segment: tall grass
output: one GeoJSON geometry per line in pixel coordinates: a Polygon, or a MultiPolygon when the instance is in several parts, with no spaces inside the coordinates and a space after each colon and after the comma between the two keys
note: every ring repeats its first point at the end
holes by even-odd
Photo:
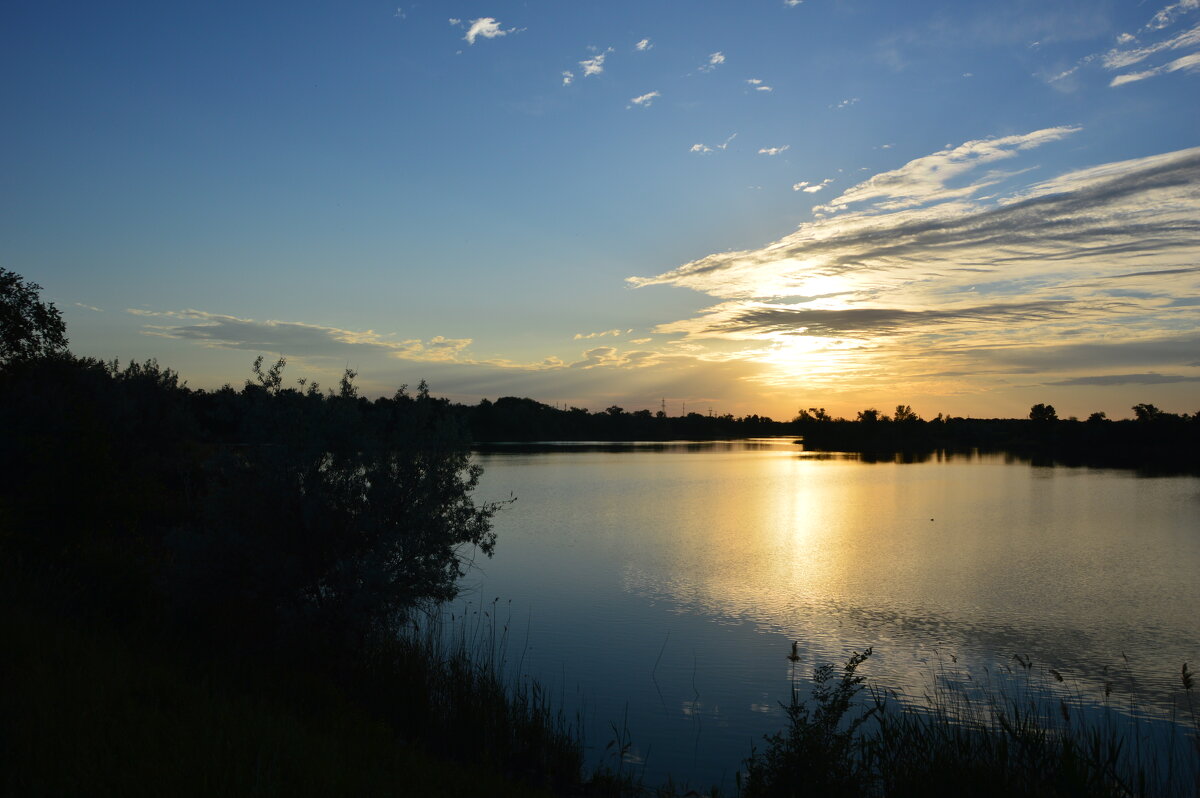
{"type": "Polygon", "coordinates": [[[1053,668],[1037,669],[1029,658],[1013,656],[1015,679],[977,681],[968,689],[941,670],[926,693],[918,701],[878,687],[867,686],[858,670],[872,652],[852,655],[839,670],[827,664],[814,670],[811,696],[804,700],[794,677],[786,730],[767,738],[763,751],[753,751],[746,763],[744,796],[923,796],[949,794],[980,796],[1200,796],[1200,729],[1193,697],[1193,673],[1183,664],[1175,708],[1164,722],[1155,722],[1136,706],[1137,697],[1131,693],[1129,712],[1110,704],[1113,683],[1105,682],[1099,707],[1085,698],[1081,687],[1053,668]]]}
{"type": "Polygon", "coordinates": [[[391,642],[374,646],[367,654],[364,669],[355,683],[363,698],[389,708],[386,720],[403,734],[418,741],[441,756],[481,762],[523,782],[562,792],[580,784],[583,755],[577,728],[537,680],[521,679],[509,659],[507,625],[496,618],[498,599],[471,619],[451,618],[437,608],[413,614],[403,633],[391,642]]]}
{"type": "Polygon", "coordinates": [[[259,669],[248,663],[198,659],[190,652],[98,625],[80,626],[58,616],[5,602],[0,612],[0,796],[260,796],[264,798],[303,796],[512,796],[518,798],[549,795],[498,775],[494,769],[432,753],[419,738],[405,738],[340,686],[300,670],[259,669]]]}

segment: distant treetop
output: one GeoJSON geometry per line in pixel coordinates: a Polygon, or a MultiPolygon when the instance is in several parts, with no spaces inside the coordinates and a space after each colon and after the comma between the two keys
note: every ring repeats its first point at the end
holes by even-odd
{"type": "Polygon", "coordinates": [[[41,285],[26,281],[16,273],[0,268],[0,367],[19,361],[29,360],[64,352],[67,346],[66,329],[60,313],[53,303],[43,303],[39,296],[41,285]]]}

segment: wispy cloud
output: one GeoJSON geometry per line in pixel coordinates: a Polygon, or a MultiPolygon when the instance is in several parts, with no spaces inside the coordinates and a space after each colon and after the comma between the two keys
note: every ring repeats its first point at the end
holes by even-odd
{"type": "Polygon", "coordinates": [[[1180,383],[1200,382],[1200,375],[1180,375],[1162,374],[1154,372],[1144,373],[1095,375],[1083,376],[1049,382],[1050,385],[1103,386],[1135,384],[1142,385],[1156,385],[1180,383]]]}
{"type": "MultiPolygon", "coordinates": [[[[482,17],[470,21],[469,25],[463,38],[472,46],[478,38],[492,39],[505,36],[512,33],[518,32],[522,29],[514,28],[504,29],[497,19],[490,17],[482,17]]],[[[451,25],[459,24],[459,20],[451,19],[451,25]]]]}
{"type": "Polygon", "coordinates": [[[726,57],[721,51],[710,54],[706,63],[699,67],[699,71],[704,72],[710,72],[726,61],[726,57]]]}
{"type": "Polygon", "coordinates": [[[1177,18],[1191,11],[1200,9],[1200,0],[1180,0],[1159,10],[1154,15],[1142,29],[1146,31],[1153,31],[1160,30],[1173,24],[1177,18]]]}
{"type": "Polygon", "coordinates": [[[879,210],[897,210],[929,203],[969,197],[998,182],[1003,175],[989,174],[963,185],[952,185],[957,179],[975,170],[978,166],[1015,157],[1020,152],[1062,139],[1079,131],[1079,127],[1061,126],[1019,135],[975,140],[916,159],[895,170],[881,173],[849,189],[840,196],[818,210],[823,213],[835,212],[859,203],[874,202],[879,210]]]}
{"type": "Polygon", "coordinates": [[[765,92],[773,92],[773,87],[766,85],[762,79],[756,78],[750,78],[745,81],[752,86],[756,91],[765,92]]]}
{"type": "Polygon", "coordinates": [[[596,338],[609,336],[616,337],[632,332],[632,329],[627,330],[617,329],[612,329],[603,331],[588,333],[575,333],[574,340],[592,339],[596,338]]]}
{"type": "Polygon", "coordinates": [[[716,150],[726,150],[738,134],[735,132],[720,144],[713,147],[708,146],[702,143],[696,143],[691,146],[689,151],[693,153],[710,153],[716,150]]]}
{"type": "Polygon", "coordinates": [[[788,7],[795,7],[801,4],[804,0],[784,0],[784,5],[788,7]]]}
{"type": "Polygon", "coordinates": [[[101,308],[91,305],[78,302],[73,302],[74,306],[84,309],[96,312],[104,312],[101,308]]]}
{"type": "Polygon", "coordinates": [[[832,178],[827,178],[822,181],[814,184],[806,181],[795,183],[792,187],[794,191],[802,191],[808,193],[815,193],[822,190],[835,180],[832,178]]]}
{"type": "Polygon", "coordinates": [[[757,249],[715,253],[653,277],[629,278],[631,286],[674,285],[707,293],[721,301],[693,317],[658,325],[654,332],[681,336],[706,348],[737,342],[756,344],[739,355],[763,365],[762,379],[778,386],[794,383],[800,373],[808,385],[827,387],[936,383],[937,391],[983,390],[1019,373],[1024,384],[1038,379],[1098,385],[1129,378],[1130,365],[1162,369],[1152,373],[1191,381],[1200,324],[1200,306],[1176,300],[1200,295],[1200,147],[1082,169],[981,198],[978,188],[1001,183],[1003,177],[967,173],[1076,134],[1078,128],[1064,126],[1018,135],[972,141],[925,156],[851,187],[791,234],[757,249]]]}
{"type": "Polygon", "coordinates": [[[1048,71],[1043,76],[1047,83],[1069,89],[1074,87],[1074,82],[1067,80],[1085,68],[1098,66],[1110,71],[1123,70],[1158,55],[1192,49],[1192,53],[1174,57],[1169,62],[1135,72],[1118,75],[1111,79],[1109,86],[1115,87],[1171,72],[1196,70],[1197,57],[1200,53],[1200,23],[1168,36],[1166,30],[1187,13],[1200,9],[1200,0],[1184,0],[1162,8],[1139,30],[1137,35],[1126,32],[1116,36],[1116,46],[1106,51],[1091,54],[1078,59],[1073,65],[1048,71]]]}
{"type": "Polygon", "coordinates": [[[1181,57],[1159,67],[1134,73],[1128,73],[1116,76],[1112,80],[1109,85],[1114,87],[1142,80],[1166,73],[1180,71],[1191,72],[1200,71],[1200,51],[1181,57]]]}
{"type": "Polygon", "coordinates": [[[146,324],[142,329],[144,334],[191,341],[215,348],[276,353],[301,357],[344,357],[356,352],[372,352],[402,359],[424,361],[456,361],[473,341],[468,338],[448,338],[440,335],[427,339],[398,339],[372,331],[356,331],[306,323],[271,320],[261,321],[192,309],[176,311],[158,311],[131,308],[125,311],[134,316],[162,319],[168,323],[146,324]]]}
{"type": "Polygon", "coordinates": [[[634,49],[637,51],[643,52],[653,48],[653,44],[649,38],[643,38],[634,45],[634,49]]]}
{"type": "Polygon", "coordinates": [[[855,97],[845,99],[830,107],[836,110],[844,109],[845,108],[858,103],[861,98],[855,97]]]}
{"type": "Polygon", "coordinates": [[[565,70],[561,73],[562,81],[562,85],[569,85],[573,82],[575,77],[574,73],[569,70],[565,70]]]}
{"type": "MultiPolygon", "coordinates": [[[[1163,40],[1137,47],[1113,48],[1100,56],[1101,65],[1110,70],[1121,69],[1141,62],[1159,53],[1200,46],[1200,23],[1189,29],[1163,40]]],[[[1131,44],[1135,39],[1131,38],[1124,41],[1131,44]]]]}
{"type": "Polygon", "coordinates": [[[579,65],[583,70],[583,76],[586,77],[596,75],[603,73],[607,55],[613,51],[613,47],[609,47],[603,50],[599,50],[593,47],[595,54],[589,58],[579,61],[579,65]]]}
{"type": "Polygon", "coordinates": [[[652,91],[630,99],[631,106],[648,107],[652,105],[655,99],[660,97],[661,93],[658,91],[652,91]]]}
{"type": "Polygon", "coordinates": [[[785,144],[777,147],[766,147],[758,149],[758,154],[761,154],[771,156],[776,156],[790,149],[790,145],[785,144]]]}

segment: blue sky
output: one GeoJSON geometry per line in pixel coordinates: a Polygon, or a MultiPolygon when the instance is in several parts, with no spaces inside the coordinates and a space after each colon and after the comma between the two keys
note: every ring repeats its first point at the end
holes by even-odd
{"type": "Polygon", "coordinates": [[[1051,401],[1063,415],[1103,410],[1118,418],[1142,400],[1181,412],[1200,408],[1200,2],[765,2],[73,3],[8,2],[0,13],[0,95],[7,121],[0,131],[0,265],[38,282],[65,313],[74,352],[106,358],[157,358],[201,388],[242,381],[255,355],[288,357],[288,374],[331,382],[348,365],[371,394],[427,378],[435,392],[466,401],[512,394],[589,407],[690,407],[784,417],[813,404],[844,414],[906,402],[923,414],[1021,415],[1035,401],[1051,401]]]}

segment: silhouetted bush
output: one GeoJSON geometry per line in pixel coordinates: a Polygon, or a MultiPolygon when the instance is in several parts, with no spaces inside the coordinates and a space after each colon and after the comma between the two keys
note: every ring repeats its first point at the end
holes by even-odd
{"type": "Polygon", "coordinates": [[[490,554],[495,540],[489,523],[497,505],[475,503],[471,496],[480,472],[469,464],[468,440],[454,417],[424,388],[372,403],[357,397],[349,374],[336,394],[282,389],[276,375],[240,391],[193,392],[153,361],[126,366],[58,355],[12,364],[0,374],[0,421],[8,431],[0,447],[0,504],[7,547],[69,571],[78,584],[81,606],[104,601],[139,603],[156,591],[161,605],[232,636],[313,635],[340,644],[387,632],[415,604],[452,597],[462,571],[464,545],[490,554]]]}

